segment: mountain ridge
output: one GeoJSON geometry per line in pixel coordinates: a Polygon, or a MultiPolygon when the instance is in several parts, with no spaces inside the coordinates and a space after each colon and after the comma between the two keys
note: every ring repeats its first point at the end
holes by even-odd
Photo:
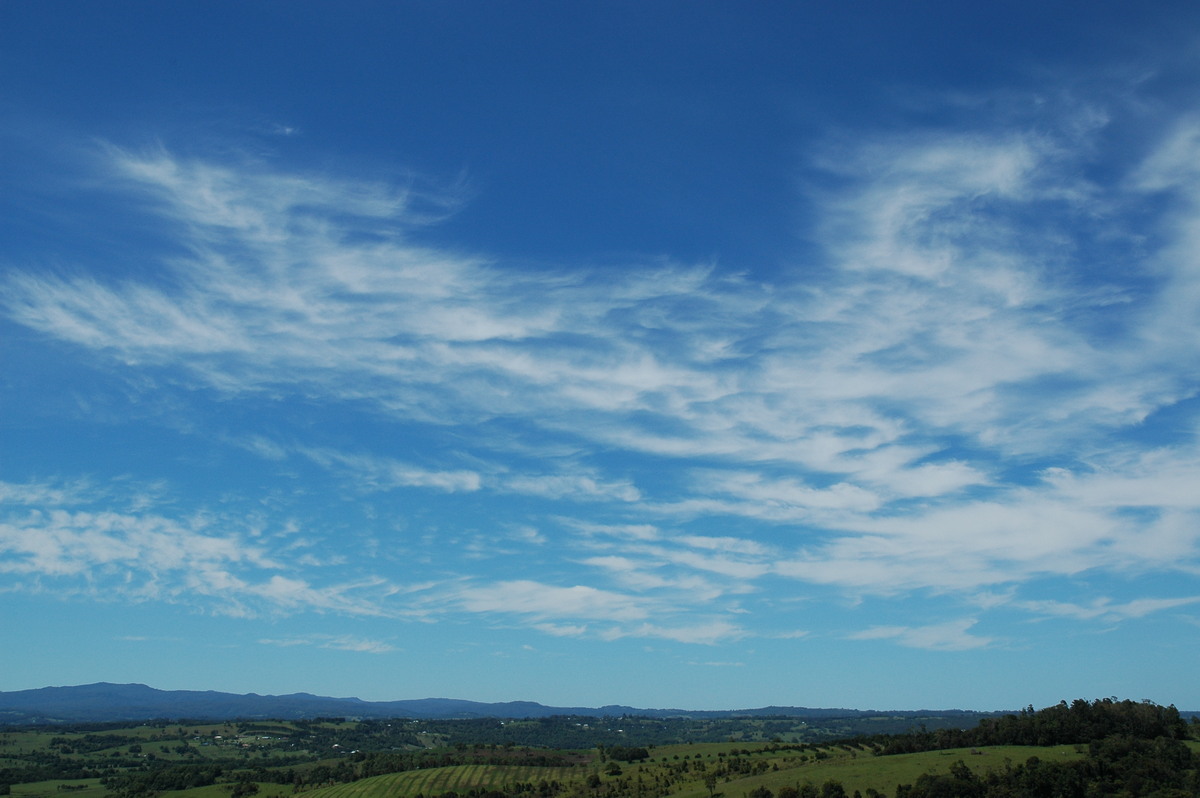
{"type": "MultiPolygon", "coordinates": [[[[297,719],[321,717],[445,719],[494,717],[501,718],[537,718],[558,715],[676,717],[712,718],[746,716],[778,716],[820,718],[853,717],[882,714],[904,717],[919,717],[931,710],[895,710],[891,711],[773,706],[740,710],[695,710],[640,708],[622,705],[607,705],[599,707],[555,707],[530,701],[484,702],[446,698],[429,698],[371,702],[355,697],[329,697],[303,692],[280,695],[239,694],[208,690],[162,690],[138,683],[99,682],[85,685],[53,686],[0,693],[0,724],[15,724],[137,721],[157,719],[297,719]]],[[[936,714],[992,715],[997,713],[966,710],[938,710],[936,714]]]]}

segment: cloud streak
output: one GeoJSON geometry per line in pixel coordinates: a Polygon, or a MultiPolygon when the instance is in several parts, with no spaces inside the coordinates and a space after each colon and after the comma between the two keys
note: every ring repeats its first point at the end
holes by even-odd
{"type": "MultiPolygon", "coordinates": [[[[243,521],[201,515],[183,520],[149,510],[134,512],[95,511],[79,508],[10,512],[0,515],[0,572],[27,589],[79,594],[95,599],[156,600],[188,604],[212,613],[241,616],[302,611],[331,612],[353,615],[378,615],[383,611],[369,593],[380,587],[380,579],[364,583],[318,586],[296,575],[298,563],[284,561],[285,548],[261,536],[262,530],[243,521]]],[[[49,494],[62,504],[84,504],[106,499],[102,494],[80,495],[71,488],[48,490],[43,486],[5,484],[4,492],[31,500],[49,494]]]]}
{"type": "Polygon", "coordinates": [[[917,627],[899,626],[878,626],[850,635],[850,640],[894,640],[906,647],[939,651],[960,651],[984,647],[994,642],[990,639],[973,635],[968,632],[976,623],[976,619],[961,619],[938,624],[917,627]]]}
{"type": "MultiPolygon", "coordinates": [[[[357,449],[312,440],[293,444],[259,433],[229,439],[268,463],[312,465],[351,484],[360,496],[402,491],[475,501],[482,495],[537,502],[529,513],[496,504],[496,526],[538,526],[524,548],[585,570],[484,579],[444,552],[420,611],[502,617],[559,635],[590,634],[706,643],[749,634],[731,615],[736,601],[776,579],[798,595],[832,589],[847,595],[1022,594],[1009,608],[1083,621],[1139,619],[1146,607],[1190,606],[1192,597],[1073,604],[1037,599],[1038,581],[1051,576],[1200,572],[1200,499],[1190,498],[1200,474],[1195,428],[1154,443],[1132,443],[1134,432],[1200,391],[1195,322],[1200,306],[1195,234],[1200,186],[1195,119],[1166,125],[1141,162],[1102,182],[1085,177],[1088,158],[1104,145],[1098,126],[1068,119],[1043,130],[1013,122],[988,134],[931,129],[826,148],[813,165],[825,178],[816,262],[790,264],[772,281],[756,281],[725,267],[648,259],[614,273],[583,266],[529,269],[421,242],[433,209],[455,203],[384,184],[151,152],[103,151],[122,193],[142,199],[179,239],[182,253],[151,277],[7,270],[1,307],[9,320],[159,384],[204,388],[233,402],[282,397],[420,432],[433,448],[360,441],[357,449]],[[1144,233],[1120,222],[1150,200],[1166,201],[1158,246],[1129,268],[1147,273],[1137,281],[1096,280],[1085,255],[1100,226],[1111,239],[1142,241],[1144,233]]],[[[65,503],[62,489],[32,484],[6,491],[35,509],[2,519],[0,570],[14,578],[89,579],[130,573],[130,596],[232,596],[226,608],[393,615],[388,576],[327,585],[267,543],[154,514],[38,508],[65,503]]],[[[852,635],[934,650],[962,650],[994,642],[969,633],[972,621],[875,627],[852,635]]]]}

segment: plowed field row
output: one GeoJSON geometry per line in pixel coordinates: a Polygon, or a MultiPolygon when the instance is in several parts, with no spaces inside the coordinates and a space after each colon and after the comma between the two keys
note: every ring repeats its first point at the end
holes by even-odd
{"type": "Polygon", "coordinates": [[[562,784],[584,777],[584,770],[564,767],[501,766],[493,765],[463,765],[447,767],[423,769],[379,776],[311,791],[305,798],[409,798],[417,795],[434,796],[451,791],[464,793],[472,789],[503,789],[505,785],[527,782],[537,785],[541,781],[557,781],[562,784]]]}

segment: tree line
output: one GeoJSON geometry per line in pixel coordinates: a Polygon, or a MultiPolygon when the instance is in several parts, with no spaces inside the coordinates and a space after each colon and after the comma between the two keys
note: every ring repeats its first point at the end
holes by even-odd
{"type": "Polygon", "coordinates": [[[1006,745],[1047,746],[1063,744],[1084,744],[1114,736],[1148,739],[1163,738],[1180,740],[1189,738],[1189,725],[1174,706],[1165,707],[1152,703],[1106,698],[1091,702],[1081,699],[1068,704],[1064,701],[1054,706],[1035,711],[1031,706],[1018,713],[992,719],[982,719],[975,728],[920,731],[871,739],[885,755],[955,748],[1006,745]]]}

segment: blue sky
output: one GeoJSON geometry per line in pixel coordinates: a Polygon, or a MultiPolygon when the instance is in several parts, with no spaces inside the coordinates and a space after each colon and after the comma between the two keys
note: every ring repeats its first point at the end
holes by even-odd
{"type": "Polygon", "coordinates": [[[1200,709],[1200,112],[1200,8],[1188,3],[750,3],[58,3],[0,4],[0,622],[0,690],[111,680],[183,689],[662,707],[741,708],[766,705],[1009,708],[1115,695],[1200,709]]]}

